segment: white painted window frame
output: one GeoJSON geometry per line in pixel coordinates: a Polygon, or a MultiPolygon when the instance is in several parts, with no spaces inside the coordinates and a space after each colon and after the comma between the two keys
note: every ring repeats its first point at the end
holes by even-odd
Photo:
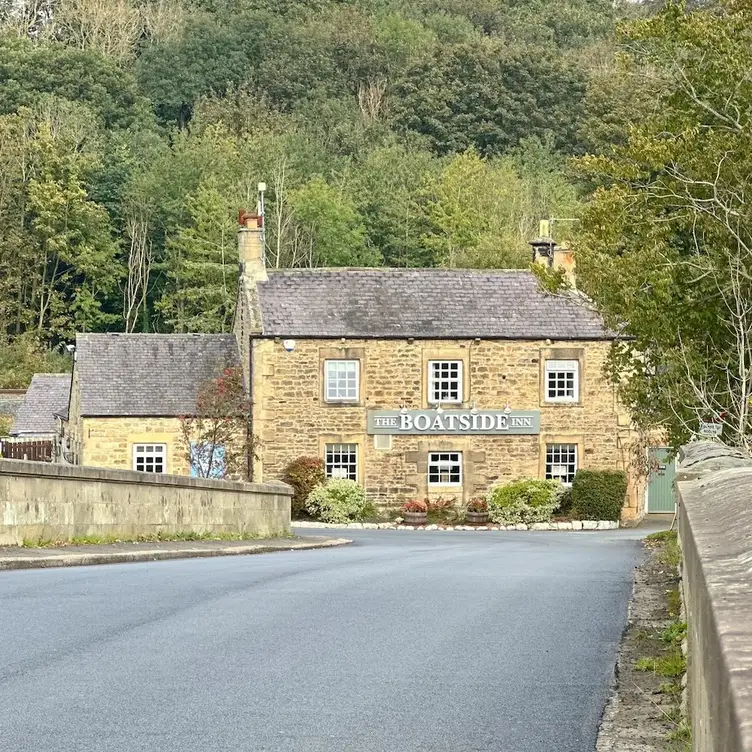
{"type": "Polygon", "coordinates": [[[137,466],[137,461],[138,457],[148,457],[161,458],[162,462],[162,467],[161,474],[168,473],[168,463],[167,444],[160,442],[139,442],[133,444],[132,451],[132,470],[142,472],[153,472],[143,469],[139,470],[137,466]],[[157,451],[146,452],[146,447],[158,447],[162,451],[156,452],[157,451]],[[139,448],[143,448],[144,451],[139,452],[139,448]]]}
{"type": "Polygon", "coordinates": [[[580,392],[580,364],[579,360],[546,360],[544,370],[544,401],[550,403],[575,403],[579,402],[580,392]],[[567,374],[574,373],[573,386],[574,396],[562,395],[551,395],[550,390],[549,379],[550,375],[562,373],[567,374]]]}
{"type": "MultiPolygon", "coordinates": [[[[326,443],[324,450],[324,464],[325,474],[327,478],[336,478],[334,479],[344,478],[357,481],[359,477],[360,452],[358,443],[346,442],[343,443],[326,443]],[[330,473],[330,463],[333,467],[334,463],[329,461],[330,453],[339,453],[340,455],[344,452],[343,447],[354,448],[355,463],[349,463],[345,466],[348,470],[347,475],[333,474],[330,473]],[[354,468],[353,477],[350,474],[350,467],[354,468]]],[[[343,467],[341,461],[337,467],[343,467]]]]}
{"type": "Polygon", "coordinates": [[[571,486],[572,481],[561,480],[560,474],[555,475],[547,470],[549,466],[559,466],[563,464],[569,465],[570,462],[562,463],[560,458],[558,463],[554,462],[553,453],[556,447],[565,447],[574,449],[574,470],[571,474],[573,478],[579,468],[579,446],[575,443],[555,442],[557,443],[546,444],[545,471],[545,480],[559,480],[564,486],[571,486]],[[549,456],[551,452],[551,461],[549,461],[549,456]]]}
{"type": "Polygon", "coordinates": [[[463,484],[463,453],[460,451],[432,451],[428,453],[427,472],[427,482],[429,488],[444,487],[461,487],[463,484]],[[455,467],[459,468],[459,480],[446,482],[436,481],[431,481],[431,473],[432,467],[438,467],[440,472],[441,468],[444,467],[451,469],[455,467]],[[443,460],[439,459],[441,455],[456,455],[457,460],[443,460]]]}
{"type": "Polygon", "coordinates": [[[428,379],[429,389],[429,404],[461,404],[463,400],[464,376],[464,361],[459,359],[445,359],[441,360],[428,360],[429,377],[428,379]],[[457,399],[436,399],[437,383],[443,381],[454,381],[454,379],[445,379],[437,376],[437,372],[440,372],[441,365],[454,364],[458,365],[457,372],[457,399]]]}
{"type": "MultiPolygon", "coordinates": [[[[360,361],[357,359],[326,359],[324,362],[324,398],[326,403],[358,403],[360,395],[360,361]],[[355,396],[330,396],[330,373],[329,369],[330,365],[349,364],[355,364],[355,396]]],[[[334,380],[336,386],[338,386],[338,380],[335,373],[334,380]]]]}

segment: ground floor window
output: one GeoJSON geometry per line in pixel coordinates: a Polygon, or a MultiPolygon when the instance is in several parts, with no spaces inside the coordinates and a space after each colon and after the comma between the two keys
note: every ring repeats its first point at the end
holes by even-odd
{"type": "Polygon", "coordinates": [[[565,484],[571,484],[577,469],[577,444],[548,444],[546,447],[546,455],[545,478],[559,481],[565,484]]]}
{"type": "Polygon", "coordinates": [[[357,481],[357,444],[326,444],[325,469],[327,478],[343,478],[357,481]]]}
{"type": "Polygon", "coordinates": [[[165,444],[135,444],[133,447],[133,469],[140,472],[157,473],[162,473],[166,472],[166,458],[167,448],[165,444]]]}
{"type": "Polygon", "coordinates": [[[428,484],[445,486],[448,485],[454,485],[458,486],[462,484],[462,454],[459,452],[430,452],[428,460],[428,484]]]}

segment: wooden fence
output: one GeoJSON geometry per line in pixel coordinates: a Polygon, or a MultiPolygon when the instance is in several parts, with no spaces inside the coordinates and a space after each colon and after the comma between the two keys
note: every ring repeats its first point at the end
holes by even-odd
{"type": "Polygon", "coordinates": [[[1,439],[0,442],[0,457],[8,459],[15,459],[46,462],[52,462],[53,458],[53,442],[48,440],[1,439]]]}

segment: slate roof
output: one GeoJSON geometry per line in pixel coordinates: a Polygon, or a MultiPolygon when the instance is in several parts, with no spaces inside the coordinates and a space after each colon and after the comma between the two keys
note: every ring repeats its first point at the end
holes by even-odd
{"type": "Polygon", "coordinates": [[[412,269],[316,269],[312,270],[268,270],[268,280],[258,285],[264,336],[308,337],[415,338],[559,339],[564,340],[613,339],[617,335],[605,329],[599,316],[588,308],[584,297],[548,294],[541,289],[535,276],[529,271],[507,270],[412,269]]]}
{"type": "Polygon", "coordinates": [[[76,341],[76,369],[78,376],[81,416],[178,416],[194,413],[198,389],[203,381],[218,376],[225,368],[241,364],[235,335],[185,334],[78,334],[76,341]]]}
{"type": "Polygon", "coordinates": [[[11,436],[36,435],[56,434],[56,423],[55,414],[67,410],[71,384],[71,374],[54,374],[40,373],[33,375],[32,380],[9,432],[11,436]]]}
{"type": "Polygon", "coordinates": [[[19,409],[23,402],[25,394],[25,390],[11,390],[0,390],[0,416],[4,416],[15,417],[19,409]]]}

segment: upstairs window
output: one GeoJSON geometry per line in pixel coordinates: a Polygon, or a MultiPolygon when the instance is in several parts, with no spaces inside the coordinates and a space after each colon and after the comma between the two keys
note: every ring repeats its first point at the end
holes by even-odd
{"type": "Polygon", "coordinates": [[[135,444],[133,447],[133,469],[137,471],[151,473],[162,473],[166,472],[166,458],[167,448],[165,444],[135,444]]]}
{"type": "Polygon", "coordinates": [[[357,402],[359,397],[359,360],[326,360],[325,365],[325,401],[330,402],[357,402]]]}
{"type": "Polygon", "coordinates": [[[557,480],[566,485],[571,485],[577,470],[577,444],[548,444],[546,447],[546,457],[545,476],[546,480],[557,480]]]}
{"type": "Polygon", "coordinates": [[[545,364],[545,401],[550,402],[577,402],[579,398],[579,360],[548,360],[545,364]]]}
{"type": "Polygon", "coordinates": [[[462,378],[462,360],[452,360],[450,361],[429,361],[429,402],[433,404],[450,403],[461,403],[463,391],[462,378]]]}
{"type": "Polygon", "coordinates": [[[357,481],[358,473],[357,458],[357,444],[327,444],[325,455],[325,473],[327,478],[342,478],[357,481]]]}

